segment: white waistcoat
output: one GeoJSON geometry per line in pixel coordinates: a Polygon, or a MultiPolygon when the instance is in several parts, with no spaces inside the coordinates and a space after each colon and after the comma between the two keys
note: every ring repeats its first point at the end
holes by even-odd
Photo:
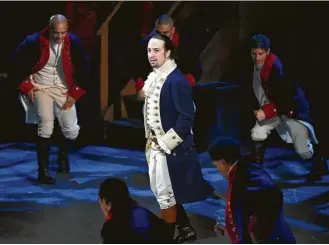
{"type": "MultiPolygon", "coordinates": [[[[29,80],[33,83],[34,87],[48,94],[53,98],[55,103],[61,107],[66,101],[67,84],[65,78],[62,62],[62,49],[64,44],[56,44],[51,42],[49,46],[50,51],[49,54],[49,58],[45,66],[41,70],[34,74],[30,75],[29,80]]],[[[19,94],[19,99],[26,113],[25,118],[25,123],[30,124],[37,124],[38,120],[37,113],[35,105],[30,102],[28,96],[19,94]]]]}
{"type": "Polygon", "coordinates": [[[36,83],[44,85],[58,87],[67,88],[67,85],[63,68],[62,61],[62,52],[63,44],[58,44],[50,42],[49,47],[50,51],[49,54],[49,58],[46,64],[41,70],[34,74],[32,76],[33,81],[36,83]]]}
{"type": "Polygon", "coordinates": [[[165,133],[162,127],[161,121],[160,110],[160,98],[161,90],[167,78],[167,76],[175,70],[177,66],[174,60],[168,60],[163,66],[149,74],[147,79],[143,88],[144,94],[145,92],[144,115],[145,137],[148,138],[152,129],[155,132],[156,136],[163,136],[165,133]]]}

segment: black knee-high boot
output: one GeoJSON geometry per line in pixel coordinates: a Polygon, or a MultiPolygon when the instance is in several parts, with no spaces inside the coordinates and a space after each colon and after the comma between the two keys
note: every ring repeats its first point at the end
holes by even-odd
{"type": "Polygon", "coordinates": [[[312,160],[312,168],[310,173],[307,177],[307,180],[310,181],[316,181],[321,180],[322,176],[327,174],[329,173],[325,158],[324,158],[322,153],[321,153],[319,144],[315,144],[317,145],[314,145],[314,154],[312,160]]]}
{"type": "Polygon", "coordinates": [[[169,228],[169,235],[172,242],[174,239],[176,227],[177,213],[176,205],[166,209],[161,209],[161,216],[164,221],[168,224],[169,228]]]}
{"type": "Polygon", "coordinates": [[[262,165],[264,161],[264,157],[266,148],[265,141],[253,141],[254,147],[254,149],[255,159],[258,164],[262,165]]]}
{"type": "Polygon", "coordinates": [[[70,147],[73,143],[73,141],[65,138],[66,137],[62,137],[59,144],[58,161],[59,166],[58,171],[58,172],[63,173],[69,173],[70,171],[69,156],[69,151],[70,147]]]}
{"type": "Polygon", "coordinates": [[[175,243],[184,243],[188,241],[190,242],[193,241],[197,240],[197,237],[196,232],[192,226],[188,218],[184,208],[181,204],[177,204],[179,205],[176,205],[177,209],[177,217],[176,222],[178,231],[178,235],[177,236],[174,240],[175,243]]]}
{"type": "Polygon", "coordinates": [[[49,175],[48,167],[49,169],[49,156],[50,144],[50,140],[49,138],[45,138],[38,136],[37,139],[36,146],[38,162],[38,180],[43,184],[55,184],[55,180],[49,175]]]}

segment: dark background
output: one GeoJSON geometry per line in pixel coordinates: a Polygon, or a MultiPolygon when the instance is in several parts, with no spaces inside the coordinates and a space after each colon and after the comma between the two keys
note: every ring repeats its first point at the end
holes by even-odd
{"type": "MultiPolygon", "coordinates": [[[[328,29],[326,25],[329,21],[329,2],[260,2],[255,14],[264,16],[253,28],[253,33],[262,32],[271,38],[272,51],[280,57],[284,64],[285,70],[291,77],[300,83],[311,103],[311,110],[318,134],[322,135],[322,142],[326,140],[328,120],[328,70],[329,66],[328,57],[328,29]]],[[[0,19],[2,36],[1,40],[0,73],[7,73],[9,66],[9,57],[19,43],[27,35],[40,30],[46,26],[51,15],[57,13],[66,14],[67,1],[62,2],[1,2],[1,12],[0,19]]],[[[119,92],[131,75],[128,60],[134,56],[134,48],[140,37],[144,2],[126,2],[111,23],[110,32],[110,57],[109,72],[110,76],[109,91],[111,100],[109,104],[116,103],[120,99],[119,92]]],[[[79,105],[80,111],[80,122],[85,142],[102,142],[103,127],[103,120],[99,111],[99,38],[95,33],[115,5],[115,2],[85,2],[90,10],[97,14],[97,20],[94,26],[94,43],[92,47],[92,56],[93,88],[79,105]]],[[[217,29],[229,20],[241,21],[236,7],[240,2],[195,2],[196,10],[186,19],[177,23],[180,30],[195,40],[200,51],[206,46],[217,29]]],[[[1,78],[1,106],[2,110],[1,125],[1,141],[32,140],[36,131],[33,126],[25,125],[23,110],[17,100],[17,84],[13,84],[9,79],[1,78]]],[[[227,66],[221,80],[237,83],[243,83],[246,79],[245,75],[250,61],[249,51],[246,47],[246,41],[242,41],[227,61],[227,66]]],[[[151,25],[157,16],[166,12],[172,4],[171,2],[152,2],[155,8],[151,25]]],[[[249,124],[242,122],[243,126],[249,124]]]]}

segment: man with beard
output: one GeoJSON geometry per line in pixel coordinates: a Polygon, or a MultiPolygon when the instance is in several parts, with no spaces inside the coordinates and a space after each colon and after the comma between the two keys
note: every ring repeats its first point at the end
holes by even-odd
{"type": "Polygon", "coordinates": [[[78,137],[80,128],[77,122],[77,116],[75,104],[86,92],[84,88],[88,79],[89,71],[89,64],[87,55],[78,37],[67,31],[68,27],[67,20],[63,15],[58,14],[51,17],[48,26],[40,32],[35,33],[26,37],[16,50],[12,58],[13,62],[12,71],[12,79],[19,84],[19,89],[21,101],[26,113],[26,123],[38,124],[38,135],[36,145],[38,160],[38,180],[44,184],[54,184],[55,180],[49,175],[48,169],[49,161],[50,139],[53,132],[54,122],[56,116],[63,134],[65,138],[61,140],[58,157],[59,167],[58,171],[62,173],[68,173],[70,170],[68,159],[68,151],[70,143],[78,137]]]}
{"type": "Polygon", "coordinates": [[[296,94],[296,84],[289,80],[283,73],[282,64],[276,55],[270,52],[270,41],[267,36],[261,34],[252,36],[251,45],[251,54],[254,64],[253,83],[249,88],[249,99],[246,99],[246,102],[251,101],[256,119],[256,123],[251,132],[251,137],[254,143],[257,161],[262,165],[265,149],[265,140],[274,128],[283,140],[288,143],[293,143],[296,151],[302,159],[313,159],[313,164],[312,170],[307,180],[320,180],[322,175],[328,174],[328,170],[325,161],[319,153],[318,146],[318,141],[315,136],[313,126],[302,117],[297,109],[297,103],[294,98],[296,94]]]}
{"type": "MultiPolygon", "coordinates": [[[[202,70],[199,55],[191,40],[189,40],[178,33],[174,22],[172,18],[168,15],[164,14],[157,18],[155,22],[155,27],[150,34],[142,39],[142,49],[141,54],[145,54],[145,50],[148,42],[153,35],[157,33],[163,34],[170,38],[175,49],[175,55],[173,54],[176,62],[179,68],[185,76],[189,82],[191,86],[194,86],[201,76],[202,70]]],[[[136,69],[135,74],[139,74],[135,80],[136,89],[140,96],[142,96],[142,89],[144,85],[145,80],[150,71],[150,68],[148,63],[141,61],[140,65],[137,65],[135,69],[136,69]]]]}
{"type": "Polygon", "coordinates": [[[192,89],[182,72],[178,69],[173,57],[173,46],[171,40],[166,35],[156,34],[149,41],[147,50],[149,62],[153,69],[145,82],[143,90],[145,96],[144,111],[145,137],[148,139],[146,147],[146,156],[149,168],[150,184],[153,192],[158,202],[161,209],[162,218],[172,226],[173,233],[177,224],[179,235],[173,239],[177,243],[182,243],[188,241],[192,241],[197,239],[196,234],[188,219],[182,204],[203,200],[212,195],[213,189],[204,179],[200,167],[191,129],[192,129],[195,111],[192,96],[192,89]]]}

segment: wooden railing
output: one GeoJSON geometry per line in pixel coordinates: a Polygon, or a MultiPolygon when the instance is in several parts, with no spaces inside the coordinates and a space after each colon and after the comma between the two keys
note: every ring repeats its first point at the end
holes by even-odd
{"type": "Polygon", "coordinates": [[[177,1],[173,3],[173,4],[167,13],[168,15],[172,15],[173,13],[181,2],[182,1],[177,1]]]}
{"type": "Polygon", "coordinates": [[[118,11],[123,3],[123,1],[118,1],[118,2],[115,6],[112,11],[107,18],[102,24],[100,28],[98,29],[97,34],[101,38],[100,61],[100,109],[102,117],[104,116],[108,107],[108,81],[109,77],[108,68],[109,52],[108,54],[109,42],[109,24],[110,22],[118,11]]]}

